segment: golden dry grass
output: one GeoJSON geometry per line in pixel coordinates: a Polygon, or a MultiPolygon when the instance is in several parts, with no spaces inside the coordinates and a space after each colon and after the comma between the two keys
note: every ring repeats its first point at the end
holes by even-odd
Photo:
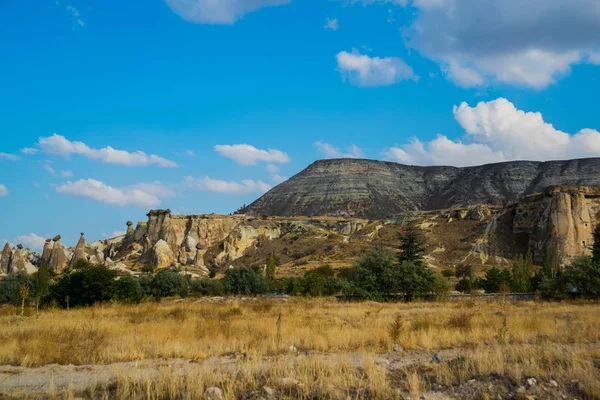
{"type": "Polygon", "coordinates": [[[68,311],[55,309],[41,312],[39,318],[31,317],[21,322],[13,308],[4,308],[0,314],[0,364],[34,367],[50,364],[108,364],[125,361],[178,358],[199,361],[214,357],[236,355],[245,361],[235,367],[235,371],[215,369],[207,372],[174,374],[167,371],[158,379],[146,380],[123,375],[110,390],[113,396],[124,398],[199,398],[206,387],[215,386],[222,388],[226,398],[233,398],[266,385],[281,388],[282,377],[292,377],[303,384],[283,392],[289,398],[308,398],[313,392],[332,399],[343,395],[360,397],[360,388],[369,388],[365,398],[392,398],[399,390],[416,396],[430,389],[433,383],[449,388],[473,378],[501,374],[520,384],[528,377],[564,382],[579,381],[583,396],[600,399],[600,375],[597,362],[600,357],[600,305],[591,303],[578,304],[533,302],[511,303],[492,303],[482,302],[393,304],[365,303],[338,303],[331,299],[291,299],[287,301],[247,299],[224,303],[210,303],[197,301],[148,303],[136,306],[110,304],[68,311]],[[443,349],[455,349],[452,360],[440,364],[414,363],[390,373],[376,363],[378,355],[390,352],[393,346],[390,336],[407,350],[422,350],[431,355],[443,349]],[[293,344],[303,356],[291,357],[288,349],[293,344]],[[281,314],[281,329],[278,336],[277,321],[281,314]]]}

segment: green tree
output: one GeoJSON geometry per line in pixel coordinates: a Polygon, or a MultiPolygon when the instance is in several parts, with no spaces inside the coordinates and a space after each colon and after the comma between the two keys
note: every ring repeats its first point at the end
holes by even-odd
{"type": "Polygon", "coordinates": [[[473,267],[471,265],[461,264],[456,267],[456,277],[459,278],[463,278],[467,279],[472,280],[475,276],[473,267]]]}
{"type": "Polygon", "coordinates": [[[533,290],[532,283],[532,279],[534,272],[533,258],[532,254],[529,250],[525,256],[521,255],[517,256],[513,262],[511,288],[512,292],[529,292],[533,290]]]}
{"type": "Polygon", "coordinates": [[[493,267],[486,272],[485,278],[481,280],[481,287],[488,293],[499,293],[502,287],[510,284],[511,280],[511,275],[510,271],[505,269],[501,270],[496,267],[493,267]]]}
{"type": "Polygon", "coordinates": [[[230,269],[225,272],[225,276],[223,281],[225,292],[229,294],[246,295],[253,295],[262,294],[267,291],[267,283],[265,278],[259,268],[254,266],[244,266],[230,269]]]}
{"type": "Polygon", "coordinates": [[[382,249],[373,249],[355,263],[352,268],[345,273],[345,278],[342,283],[344,295],[353,296],[369,299],[379,300],[383,299],[386,295],[395,294],[398,284],[394,270],[397,269],[398,264],[395,261],[395,255],[388,250],[382,249]]]}
{"type": "Polygon", "coordinates": [[[560,273],[560,258],[557,244],[554,242],[549,242],[547,246],[545,259],[542,271],[543,276],[549,278],[553,278],[557,277],[560,273]]]}
{"type": "Polygon", "coordinates": [[[331,266],[323,266],[310,271],[309,271],[304,274],[304,294],[312,296],[332,296],[339,290],[339,286],[335,276],[335,272],[331,266]]]}
{"type": "Polygon", "coordinates": [[[165,297],[180,296],[185,297],[189,289],[187,285],[186,279],[173,269],[167,269],[159,272],[154,278],[151,285],[152,289],[152,295],[158,298],[165,297]]]}
{"type": "Polygon", "coordinates": [[[397,282],[396,291],[403,294],[406,301],[412,301],[418,298],[421,298],[431,294],[435,294],[436,285],[440,283],[439,282],[433,270],[420,264],[415,264],[411,262],[405,261],[394,270],[392,275],[388,278],[393,279],[397,282]]]}
{"type": "Polygon", "coordinates": [[[461,278],[457,284],[456,283],[455,290],[456,290],[462,293],[468,294],[472,292],[473,288],[473,283],[471,279],[463,278],[462,279],[461,278]]]}
{"type": "Polygon", "coordinates": [[[597,227],[596,227],[593,235],[594,241],[592,248],[592,252],[593,254],[592,259],[594,263],[599,264],[600,264],[600,225],[599,223],[597,227]]]}
{"type": "Polygon", "coordinates": [[[591,257],[582,256],[574,259],[570,266],[565,269],[560,278],[563,282],[564,287],[568,293],[572,293],[590,299],[596,299],[600,298],[600,263],[596,263],[591,257]]]}
{"type": "Polygon", "coordinates": [[[36,297],[43,299],[50,294],[49,285],[51,273],[47,265],[44,261],[41,261],[37,271],[34,275],[35,285],[35,291],[36,297]]]}
{"type": "Polygon", "coordinates": [[[272,281],[275,279],[275,275],[277,266],[277,263],[274,255],[270,255],[267,259],[266,270],[266,276],[267,280],[272,281]]]}
{"type": "Polygon", "coordinates": [[[120,278],[115,282],[114,295],[114,299],[120,302],[135,304],[140,303],[142,299],[144,294],[139,279],[133,277],[128,275],[120,278]]]}
{"type": "Polygon", "coordinates": [[[0,303],[9,303],[17,306],[21,304],[20,288],[26,285],[31,288],[35,286],[35,281],[25,272],[20,271],[9,275],[6,279],[0,282],[0,303]]]}
{"type": "Polygon", "coordinates": [[[400,238],[401,242],[400,249],[400,253],[398,259],[400,264],[407,262],[411,263],[417,266],[422,266],[425,253],[425,245],[426,241],[423,232],[413,224],[409,224],[406,228],[403,235],[400,238]]]}
{"type": "Polygon", "coordinates": [[[69,271],[62,275],[56,285],[51,288],[51,295],[62,305],[66,305],[66,299],[69,298],[69,307],[84,306],[88,306],[98,302],[103,302],[111,300],[114,296],[115,280],[117,273],[104,266],[87,263],[78,262],[77,267],[69,271]]]}

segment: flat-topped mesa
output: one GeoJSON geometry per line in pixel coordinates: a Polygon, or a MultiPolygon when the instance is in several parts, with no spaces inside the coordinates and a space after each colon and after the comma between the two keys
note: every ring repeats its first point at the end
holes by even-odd
{"type": "Polygon", "coordinates": [[[12,257],[12,251],[9,242],[6,242],[0,256],[0,273],[4,274],[8,274],[10,266],[12,257]]]}
{"type": "Polygon", "coordinates": [[[74,267],[77,262],[81,260],[86,261],[87,261],[86,248],[86,243],[85,239],[84,234],[85,233],[81,232],[79,241],[78,242],[76,246],[72,257],[69,263],[70,268],[74,267]]]}
{"type": "Polygon", "coordinates": [[[527,195],[542,193],[550,186],[600,186],[600,157],[575,160],[540,162],[518,161],[461,168],[442,166],[419,167],[372,160],[344,159],[317,161],[301,172],[273,189],[241,211],[248,215],[283,216],[314,216],[355,217],[371,219],[383,219],[406,211],[423,210],[432,210],[483,204],[503,206],[517,202],[527,195]]]}
{"type": "Polygon", "coordinates": [[[53,242],[54,242],[50,258],[48,265],[49,269],[57,273],[62,273],[66,269],[67,265],[67,258],[63,247],[60,242],[62,236],[58,235],[53,238],[53,242]]]}

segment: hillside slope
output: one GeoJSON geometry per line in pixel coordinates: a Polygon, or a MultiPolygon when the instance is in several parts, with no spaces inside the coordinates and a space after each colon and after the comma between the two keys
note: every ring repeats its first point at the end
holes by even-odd
{"type": "Polygon", "coordinates": [[[295,176],[270,191],[240,212],[248,215],[263,216],[320,216],[353,217],[371,219],[381,219],[407,211],[440,209],[483,204],[506,206],[534,193],[541,193],[550,186],[600,186],[600,158],[544,162],[516,161],[463,168],[439,166],[428,167],[408,166],[390,162],[354,159],[338,159],[317,161],[295,176]]]}

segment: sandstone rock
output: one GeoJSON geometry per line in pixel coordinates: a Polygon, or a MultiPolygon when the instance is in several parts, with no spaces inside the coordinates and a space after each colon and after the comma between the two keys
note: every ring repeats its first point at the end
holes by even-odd
{"type": "Polygon", "coordinates": [[[526,382],[528,387],[532,387],[537,385],[538,382],[537,381],[535,378],[528,378],[526,382]]]}
{"type": "Polygon", "coordinates": [[[83,231],[80,236],[80,238],[76,246],[72,257],[70,261],[69,266],[71,268],[80,260],[88,261],[87,260],[87,256],[85,251],[86,249],[86,243],[83,231]]]}
{"type": "Polygon", "coordinates": [[[105,259],[104,254],[100,249],[96,249],[95,248],[94,253],[90,259],[90,262],[94,264],[100,265],[104,265],[105,263],[105,259]]]}
{"type": "Polygon", "coordinates": [[[401,353],[405,351],[404,350],[403,346],[402,346],[398,344],[394,344],[393,347],[393,351],[397,353],[401,353]]]}
{"type": "Polygon", "coordinates": [[[67,265],[67,258],[63,247],[60,242],[61,237],[62,236],[58,235],[53,238],[54,242],[49,263],[48,264],[49,269],[57,273],[62,273],[66,269],[67,265]]]}
{"type": "Polygon", "coordinates": [[[133,222],[128,220],[126,224],[127,228],[126,234],[134,233],[133,232],[133,222]]]}
{"type": "Polygon", "coordinates": [[[553,388],[558,388],[559,386],[558,382],[554,380],[550,380],[549,382],[549,386],[553,388]]]}
{"type": "Polygon", "coordinates": [[[178,259],[178,263],[181,265],[187,265],[188,257],[187,253],[186,244],[184,243],[183,242],[179,249],[178,259]]]}
{"type": "Polygon", "coordinates": [[[172,252],[170,247],[166,241],[161,239],[153,246],[151,251],[150,260],[153,266],[157,268],[163,268],[170,267],[175,262],[175,258],[172,252]]]}
{"type": "Polygon", "coordinates": [[[52,246],[51,239],[46,239],[45,244],[44,242],[43,250],[41,258],[46,264],[48,264],[50,260],[52,250],[52,246]]]}
{"type": "Polygon", "coordinates": [[[0,273],[5,274],[9,272],[10,263],[11,265],[12,251],[9,242],[6,242],[2,251],[0,259],[0,273]]]}
{"type": "Polygon", "coordinates": [[[12,255],[11,261],[8,273],[26,272],[26,264],[28,263],[29,255],[29,250],[23,250],[23,245],[17,245],[16,249],[12,255]]]}

